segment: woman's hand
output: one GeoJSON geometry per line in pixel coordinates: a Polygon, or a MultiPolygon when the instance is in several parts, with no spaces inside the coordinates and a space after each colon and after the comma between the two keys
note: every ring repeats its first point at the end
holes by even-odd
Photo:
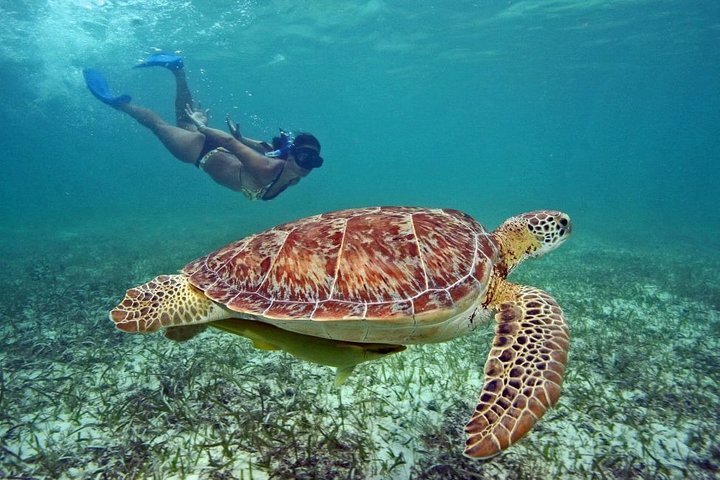
{"type": "Polygon", "coordinates": [[[240,140],[242,137],[238,124],[235,122],[227,115],[226,118],[226,122],[229,130],[232,135],[235,139],[240,140]]]}
{"type": "Polygon", "coordinates": [[[185,112],[189,119],[194,123],[198,130],[205,128],[208,119],[209,109],[204,111],[200,110],[194,111],[190,105],[186,105],[185,112]]]}

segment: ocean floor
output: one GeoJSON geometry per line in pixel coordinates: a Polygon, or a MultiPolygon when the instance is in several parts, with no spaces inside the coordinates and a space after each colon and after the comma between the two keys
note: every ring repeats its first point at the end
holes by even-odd
{"type": "Polygon", "coordinates": [[[720,477],[720,262],[715,252],[630,248],[578,235],[550,256],[523,264],[511,279],[549,290],[564,308],[573,338],[562,398],[527,437],[495,459],[477,462],[463,457],[464,426],[475,405],[482,380],[482,370],[491,342],[492,324],[465,338],[439,345],[412,346],[398,354],[360,366],[342,388],[335,388],[332,369],[301,362],[286,354],[254,350],[246,339],[214,330],[182,344],[170,342],[161,335],[128,335],[116,330],[106,315],[128,288],[162,273],[172,273],[195,257],[232,239],[228,229],[189,243],[190,233],[179,231],[173,238],[151,237],[137,231],[55,230],[48,232],[6,231],[0,287],[0,478],[130,478],[291,479],[320,478],[377,479],[708,478],[720,477]]]}

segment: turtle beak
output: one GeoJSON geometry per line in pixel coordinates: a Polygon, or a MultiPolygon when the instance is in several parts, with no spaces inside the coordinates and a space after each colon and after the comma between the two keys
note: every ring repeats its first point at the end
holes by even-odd
{"type": "Polygon", "coordinates": [[[563,235],[563,230],[565,237],[569,236],[572,232],[572,223],[569,216],[567,214],[561,213],[559,216],[558,220],[560,235],[563,235]]]}

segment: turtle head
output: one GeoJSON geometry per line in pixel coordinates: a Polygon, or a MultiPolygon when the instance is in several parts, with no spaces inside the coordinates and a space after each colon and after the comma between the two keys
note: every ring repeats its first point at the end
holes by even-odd
{"type": "Polygon", "coordinates": [[[533,252],[529,252],[529,257],[537,257],[549,252],[560,246],[568,238],[572,231],[572,224],[570,218],[567,214],[558,211],[548,210],[540,210],[523,214],[516,217],[521,223],[524,222],[526,228],[530,234],[537,242],[537,249],[533,252]]]}
{"type": "Polygon", "coordinates": [[[553,250],[562,244],[569,237],[572,230],[572,224],[569,216],[562,212],[551,210],[538,210],[511,217],[493,232],[501,253],[501,261],[505,266],[508,273],[526,258],[539,257],[553,250]]]}

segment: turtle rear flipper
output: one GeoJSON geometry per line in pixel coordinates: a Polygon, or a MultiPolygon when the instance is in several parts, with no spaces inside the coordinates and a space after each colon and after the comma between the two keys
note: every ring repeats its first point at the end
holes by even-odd
{"type": "Polygon", "coordinates": [[[162,328],[201,324],[228,317],[226,310],[211,300],[201,291],[190,284],[187,277],[183,275],[161,275],[146,283],[127,290],[125,297],[110,313],[111,320],[115,323],[117,328],[127,332],[153,332],[162,328]]]}
{"type": "Polygon", "coordinates": [[[501,304],[495,317],[497,322],[493,346],[485,366],[485,379],[479,402],[472,417],[465,427],[468,436],[464,455],[476,458],[487,458],[492,457],[522,438],[559,398],[567,357],[569,342],[569,332],[561,309],[552,297],[544,291],[530,287],[519,286],[515,299],[501,304]]]}
{"type": "Polygon", "coordinates": [[[173,327],[168,327],[165,331],[165,337],[172,341],[181,342],[187,341],[195,337],[207,329],[207,324],[203,324],[199,325],[193,325],[173,327]]]}

